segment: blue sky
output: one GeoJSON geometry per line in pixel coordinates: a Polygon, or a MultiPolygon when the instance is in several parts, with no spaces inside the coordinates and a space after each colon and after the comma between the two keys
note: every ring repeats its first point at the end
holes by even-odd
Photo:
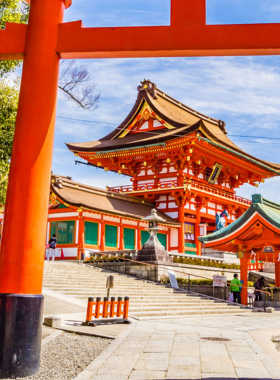
{"type": "MultiPolygon", "coordinates": [[[[58,174],[73,176],[74,180],[100,187],[111,186],[130,183],[127,178],[85,166],[75,166],[74,162],[76,158],[67,149],[64,143],[97,140],[111,131],[113,126],[105,123],[120,124],[131,109],[137,96],[137,87],[140,81],[146,78],[156,83],[159,88],[189,106],[208,115],[225,121],[229,135],[255,136],[247,138],[231,136],[232,140],[249,153],[265,160],[280,163],[279,149],[280,145],[280,56],[267,57],[179,58],[87,60],[79,62],[87,65],[97,85],[97,91],[101,93],[99,108],[93,112],[84,111],[76,108],[59,93],[57,116],[92,121],[87,123],[73,121],[69,122],[57,118],[53,162],[53,171],[58,174]],[[273,137],[272,141],[258,137],[273,137]]],[[[72,21],[82,19],[86,26],[169,25],[170,0],[73,0],[73,5],[66,12],[64,21],[72,21]]],[[[207,24],[229,23],[280,22],[280,0],[207,0],[207,24]]],[[[267,181],[256,190],[266,197],[280,203],[280,179],[276,178],[267,181]]],[[[256,189],[248,185],[237,191],[239,195],[250,198],[256,189]]]]}

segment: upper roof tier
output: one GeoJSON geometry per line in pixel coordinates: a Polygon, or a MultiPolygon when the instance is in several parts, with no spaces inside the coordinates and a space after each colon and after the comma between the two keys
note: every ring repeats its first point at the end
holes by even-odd
{"type": "Polygon", "coordinates": [[[80,143],[70,143],[66,144],[69,150],[76,153],[90,153],[105,152],[142,146],[147,146],[166,142],[198,132],[208,140],[217,146],[224,148],[229,148],[238,154],[254,160],[271,168],[279,172],[280,168],[280,164],[271,163],[256,158],[243,151],[228,138],[224,121],[215,119],[196,111],[174,99],[157,88],[155,84],[148,80],[144,80],[138,88],[138,95],[134,106],[129,114],[123,122],[114,130],[106,136],[96,141],[80,143]],[[148,125],[148,119],[153,119],[154,123],[151,128],[148,125]],[[146,127],[142,124],[146,122],[146,127]]]}

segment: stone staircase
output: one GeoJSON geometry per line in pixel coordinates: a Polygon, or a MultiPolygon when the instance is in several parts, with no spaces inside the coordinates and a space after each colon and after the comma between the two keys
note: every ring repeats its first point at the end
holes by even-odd
{"type": "Polygon", "coordinates": [[[76,298],[82,300],[87,301],[88,297],[104,297],[107,295],[106,284],[106,277],[110,274],[114,274],[114,288],[111,289],[110,296],[119,297],[123,297],[128,296],[130,299],[129,316],[139,319],[154,319],[170,317],[181,317],[195,315],[239,314],[251,312],[251,309],[245,308],[215,300],[192,293],[173,289],[167,286],[139,279],[133,277],[107,271],[91,266],[82,264],[62,262],[49,262],[45,261],[44,278],[43,286],[48,289],[62,293],[76,298]]]}

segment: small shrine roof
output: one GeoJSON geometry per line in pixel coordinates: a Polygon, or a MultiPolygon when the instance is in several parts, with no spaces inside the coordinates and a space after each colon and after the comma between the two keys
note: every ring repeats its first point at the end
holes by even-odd
{"type": "Polygon", "coordinates": [[[197,132],[209,142],[214,144],[221,149],[231,149],[233,154],[236,153],[240,155],[245,159],[248,157],[256,163],[264,165],[278,173],[280,172],[280,164],[272,163],[256,158],[250,155],[241,149],[230,140],[227,134],[224,121],[209,117],[185,105],[166,94],[162,91],[153,83],[148,80],[144,80],[138,88],[138,94],[137,99],[131,111],[124,121],[114,130],[106,136],[99,140],[81,143],[66,143],[68,149],[73,152],[88,153],[97,153],[113,151],[120,149],[124,150],[139,147],[148,146],[155,144],[162,143],[181,138],[197,132]],[[158,117],[163,123],[162,128],[158,128],[154,131],[141,131],[141,133],[131,133],[130,129],[145,104],[147,104],[152,113],[158,117]]]}
{"type": "Polygon", "coordinates": [[[256,223],[259,223],[260,228],[266,228],[275,233],[279,240],[280,245],[280,205],[263,198],[261,194],[252,195],[252,203],[249,209],[241,216],[232,223],[224,228],[206,236],[197,238],[203,243],[204,243],[206,248],[212,248],[223,245],[223,246],[228,245],[227,247],[230,251],[230,245],[235,245],[235,238],[245,243],[248,241],[256,240],[261,236],[262,232],[256,232],[256,223]]]}
{"type": "MultiPolygon", "coordinates": [[[[128,196],[101,189],[73,181],[70,177],[66,177],[57,175],[53,175],[51,181],[51,190],[59,201],[71,208],[72,207],[79,209],[82,211],[92,211],[124,217],[132,219],[136,219],[140,221],[145,217],[150,215],[152,210],[155,208],[155,204],[145,200],[136,197],[128,196]]],[[[165,220],[161,224],[179,227],[181,224],[161,211],[157,210],[158,215],[165,220]]]]}

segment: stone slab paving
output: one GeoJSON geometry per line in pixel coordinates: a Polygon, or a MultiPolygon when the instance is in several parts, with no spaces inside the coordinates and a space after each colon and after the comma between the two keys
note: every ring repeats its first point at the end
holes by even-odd
{"type": "Polygon", "coordinates": [[[280,335],[280,314],[269,315],[263,314],[232,316],[205,317],[144,321],[134,322],[97,358],[93,361],[89,367],[78,376],[75,380],[116,380],[141,379],[145,380],[156,379],[163,380],[188,379],[192,380],[199,379],[280,379],[280,354],[271,341],[272,335],[280,335]],[[202,338],[225,338],[229,340],[219,342],[202,338]]]}

